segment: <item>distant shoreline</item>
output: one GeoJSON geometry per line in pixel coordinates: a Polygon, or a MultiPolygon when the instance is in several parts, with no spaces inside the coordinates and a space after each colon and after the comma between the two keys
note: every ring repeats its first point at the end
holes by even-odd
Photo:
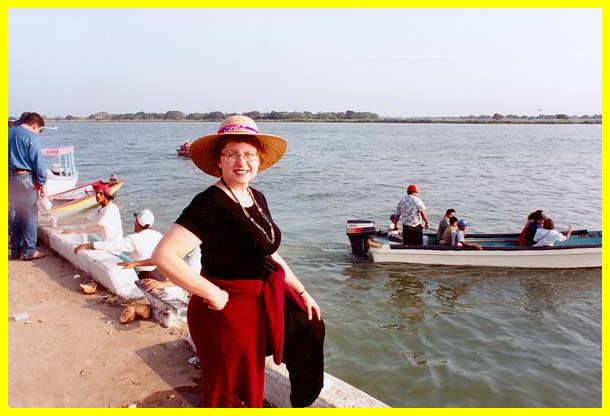
{"type": "MultiPolygon", "coordinates": [[[[507,119],[495,120],[485,119],[439,118],[418,118],[398,119],[388,118],[386,119],[367,120],[365,119],[314,119],[256,119],[255,122],[306,123],[375,123],[382,124],[386,123],[397,124],[593,124],[602,125],[602,119],[507,119]]],[[[197,120],[188,120],[184,119],[180,120],[159,119],[141,120],[95,120],[87,119],[71,120],[47,118],[46,120],[50,122],[65,123],[137,123],[160,122],[177,122],[198,123],[221,122],[223,119],[197,120]]]]}

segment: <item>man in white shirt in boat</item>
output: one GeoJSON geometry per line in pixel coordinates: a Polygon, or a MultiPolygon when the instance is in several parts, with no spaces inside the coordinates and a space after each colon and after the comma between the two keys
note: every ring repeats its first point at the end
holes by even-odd
{"type": "Polygon", "coordinates": [[[103,183],[97,183],[93,185],[96,200],[100,206],[95,211],[88,216],[86,221],[90,225],[80,228],[67,228],[63,230],[63,234],[84,234],[95,233],[99,235],[102,241],[111,241],[123,239],[122,223],[119,209],[112,201],[113,197],[109,186],[103,183]]]}

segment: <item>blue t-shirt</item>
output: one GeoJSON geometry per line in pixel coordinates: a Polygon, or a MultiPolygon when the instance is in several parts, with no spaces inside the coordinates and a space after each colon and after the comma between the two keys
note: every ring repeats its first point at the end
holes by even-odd
{"type": "Polygon", "coordinates": [[[46,165],[42,153],[42,147],[38,135],[23,127],[18,125],[8,128],[8,170],[15,169],[30,170],[34,178],[39,185],[44,185],[47,180],[47,172],[46,165]]]}

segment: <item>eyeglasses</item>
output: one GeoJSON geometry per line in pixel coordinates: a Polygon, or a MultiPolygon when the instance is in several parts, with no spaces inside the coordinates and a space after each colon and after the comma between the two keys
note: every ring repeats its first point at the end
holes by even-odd
{"type": "Polygon", "coordinates": [[[254,152],[246,152],[242,154],[235,152],[229,152],[225,153],[221,153],[221,154],[227,161],[232,163],[236,162],[239,158],[243,158],[246,162],[253,162],[258,160],[258,153],[254,152]]]}

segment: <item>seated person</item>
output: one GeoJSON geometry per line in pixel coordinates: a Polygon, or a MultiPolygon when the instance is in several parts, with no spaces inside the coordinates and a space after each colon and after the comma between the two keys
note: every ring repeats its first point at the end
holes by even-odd
{"type": "Polygon", "coordinates": [[[98,249],[99,250],[106,250],[114,254],[126,252],[136,261],[132,262],[122,262],[118,265],[124,265],[121,263],[133,263],[133,267],[135,267],[139,277],[144,278],[152,277],[152,273],[156,268],[153,264],[140,264],[141,260],[149,259],[158,243],[162,239],[162,234],[155,230],[151,229],[155,219],[153,214],[150,210],[146,209],[135,213],[134,229],[135,233],[131,234],[124,238],[110,241],[89,242],[78,245],[74,250],[76,255],[82,250],[98,249]]]}
{"type": "Polygon", "coordinates": [[[399,218],[400,218],[398,214],[392,214],[390,217],[390,224],[388,232],[388,239],[392,239],[390,240],[395,241],[401,242],[402,241],[400,236],[401,232],[399,225],[399,218]]]}
{"type": "Polygon", "coordinates": [[[449,218],[449,222],[442,235],[438,242],[439,245],[451,245],[451,237],[453,232],[458,231],[457,225],[458,219],[458,218],[454,216],[449,218]]]}
{"type": "Polygon", "coordinates": [[[572,226],[569,224],[567,232],[565,236],[561,233],[555,230],[554,222],[551,218],[547,218],[544,222],[543,227],[537,229],[534,238],[535,244],[533,245],[537,247],[546,246],[554,246],[555,242],[560,241],[565,241],[570,238],[572,231],[572,226]]]}
{"type": "Polygon", "coordinates": [[[451,246],[456,247],[468,249],[482,250],[483,249],[480,245],[467,243],[465,239],[465,230],[468,223],[467,221],[462,219],[457,222],[457,231],[452,231],[451,240],[451,246]]]}
{"type": "Polygon", "coordinates": [[[111,241],[123,239],[122,223],[119,209],[112,201],[114,198],[108,185],[101,183],[97,183],[93,185],[93,190],[96,200],[100,207],[93,212],[83,221],[89,225],[83,228],[66,228],[61,232],[65,234],[95,233],[99,234],[102,241],[111,241]]]}
{"type": "Polygon", "coordinates": [[[450,219],[455,217],[455,215],[456,211],[451,208],[446,211],[445,215],[441,220],[438,227],[437,232],[437,238],[440,243],[441,238],[442,239],[446,229],[449,225],[450,221],[450,219]]]}
{"type": "MultiPolygon", "coordinates": [[[[159,272],[157,270],[157,274],[148,278],[144,278],[143,281],[145,290],[149,291],[174,286],[176,285],[159,272]]],[[[196,248],[185,256],[185,260],[195,272],[200,273],[201,265],[201,252],[199,247],[196,248]]],[[[131,268],[141,266],[155,266],[155,265],[150,257],[149,258],[137,261],[129,262],[127,261],[118,263],[117,265],[127,268],[131,268]]]]}
{"type": "Polygon", "coordinates": [[[537,210],[529,214],[528,219],[523,228],[519,236],[518,242],[519,246],[531,246],[535,243],[533,239],[536,231],[540,227],[541,227],[546,217],[543,212],[543,210],[537,210]]]}

